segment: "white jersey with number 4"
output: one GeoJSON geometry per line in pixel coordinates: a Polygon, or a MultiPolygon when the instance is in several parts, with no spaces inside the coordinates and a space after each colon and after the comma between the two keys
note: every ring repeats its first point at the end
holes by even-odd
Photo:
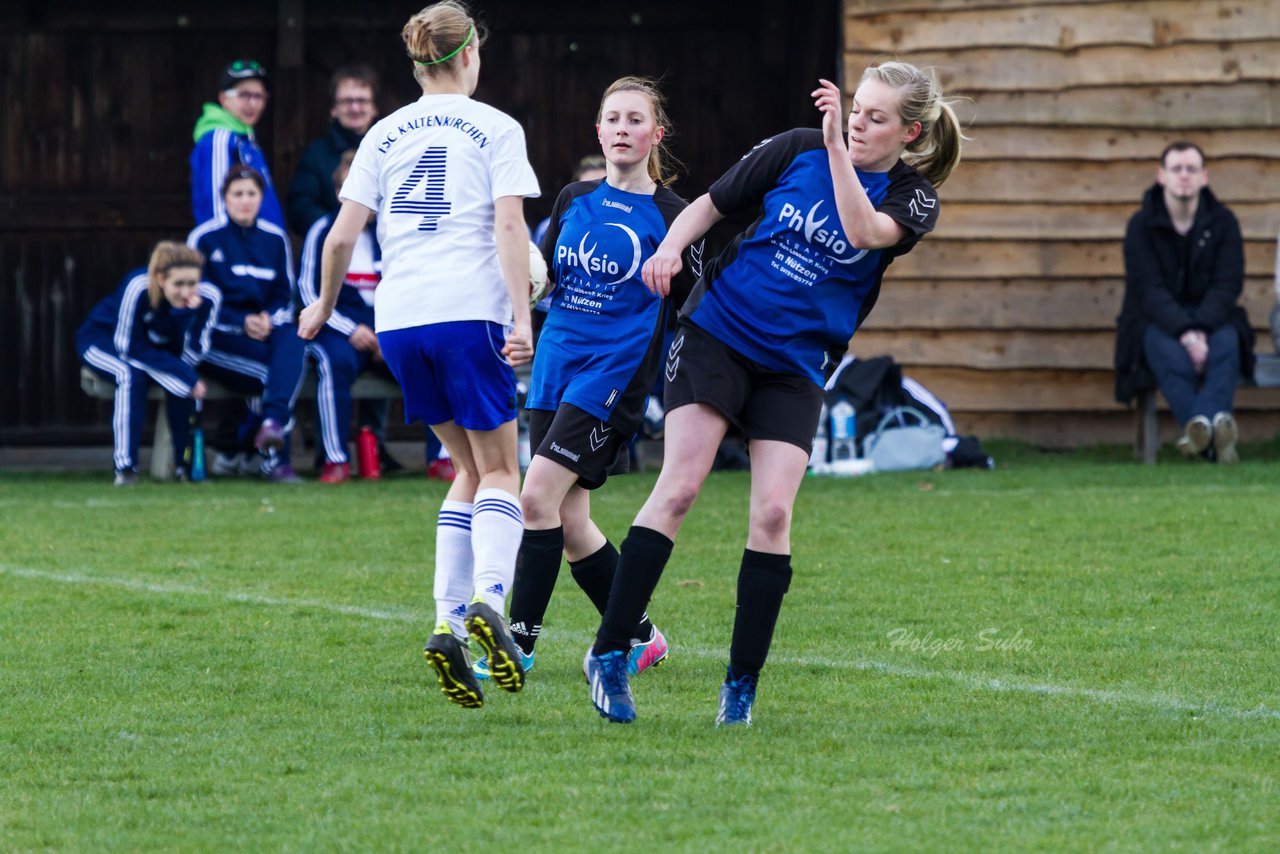
{"type": "Polygon", "coordinates": [[[462,95],[427,95],[374,124],[362,141],[339,196],[377,211],[377,235],[382,250],[383,276],[376,292],[375,315],[377,332],[462,320],[481,320],[510,324],[512,311],[497,255],[494,225],[494,200],[506,196],[536,197],[539,193],[538,181],[528,161],[523,130],[515,120],[500,111],[462,95]]]}

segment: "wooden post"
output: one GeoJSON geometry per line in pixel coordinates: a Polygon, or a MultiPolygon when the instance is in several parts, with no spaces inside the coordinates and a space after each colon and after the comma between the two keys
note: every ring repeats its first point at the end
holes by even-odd
{"type": "Polygon", "coordinates": [[[305,48],[305,0],[281,0],[279,7],[277,50],[276,91],[273,95],[275,110],[275,170],[277,190],[283,204],[301,152],[306,143],[305,132],[304,64],[305,48]]]}
{"type": "Polygon", "coordinates": [[[1135,453],[1144,463],[1150,465],[1155,463],[1159,446],[1158,427],[1157,392],[1153,389],[1139,394],[1137,405],[1137,438],[1135,453]]]}
{"type": "Polygon", "coordinates": [[[176,463],[173,458],[172,445],[172,438],[167,415],[167,400],[163,395],[160,400],[155,425],[150,470],[153,480],[164,482],[173,479],[176,463]]]}

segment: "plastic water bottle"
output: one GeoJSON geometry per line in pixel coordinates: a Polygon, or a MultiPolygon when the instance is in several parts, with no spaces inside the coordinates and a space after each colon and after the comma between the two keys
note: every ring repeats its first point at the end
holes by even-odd
{"type": "Polygon", "coordinates": [[[192,482],[200,482],[206,479],[205,443],[202,422],[202,401],[197,400],[192,418],[194,422],[194,428],[192,432],[191,451],[191,458],[189,468],[189,477],[192,482]]]}
{"type": "Polygon", "coordinates": [[[831,409],[830,416],[831,425],[830,434],[831,460],[833,464],[856,458],[856,412],[851,403],[845,398],[840,398],[831,409]]]}
{"type": "Polygon", "coordinates": [[[368,426],[361,428],[357,436],[357,459],[360,479],[380,479],[380,464],[377,438],[368,426]]]}
{"type": "Polygon", "coordinates": [[[825,474],[829,466],[828,455],[829,448],[828,433],[828,413],[825,403],[822,407],[808,467],[812,474],[825,474]]]}

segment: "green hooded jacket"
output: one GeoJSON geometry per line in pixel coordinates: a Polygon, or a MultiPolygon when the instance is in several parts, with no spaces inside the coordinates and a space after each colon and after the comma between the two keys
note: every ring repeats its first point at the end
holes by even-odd
{"type": "Polygon", "coordinates": [[[248,125],[242,122],[218,104],[207,102],[203,106],[203,113],[197,120],[193,133],[193,141],[198,143],[202,137],[218,129],[225,129],[253,139],[253,129],[248,125]]]}

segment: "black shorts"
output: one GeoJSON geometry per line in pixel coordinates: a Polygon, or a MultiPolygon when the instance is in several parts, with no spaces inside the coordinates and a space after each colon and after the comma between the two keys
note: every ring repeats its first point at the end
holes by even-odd
{"type": "Polygon", "coordinates": [[[555,462],[580,475],[577,484],[588,490],[596,489],[604,484],[608,476],[627,473],[630,469],[629,435],[624,435],[623,431],[570,404],[562,403],[555,412],[544,410],[529,410],[529,424],[530,442],[535,454],[555,462]]]}
{"type": "Polygon", "coordinates": [[[824,390],[799,374],[769,369],[735,351],[708,333],[687,322],[682,322],[668,351],[665,366],[664,404],[667,412],[691,403],[701,403],[712,407],[743,432],[748,439],[784,441],[793,444],[810,454],[824,400],[824,390]]]}

